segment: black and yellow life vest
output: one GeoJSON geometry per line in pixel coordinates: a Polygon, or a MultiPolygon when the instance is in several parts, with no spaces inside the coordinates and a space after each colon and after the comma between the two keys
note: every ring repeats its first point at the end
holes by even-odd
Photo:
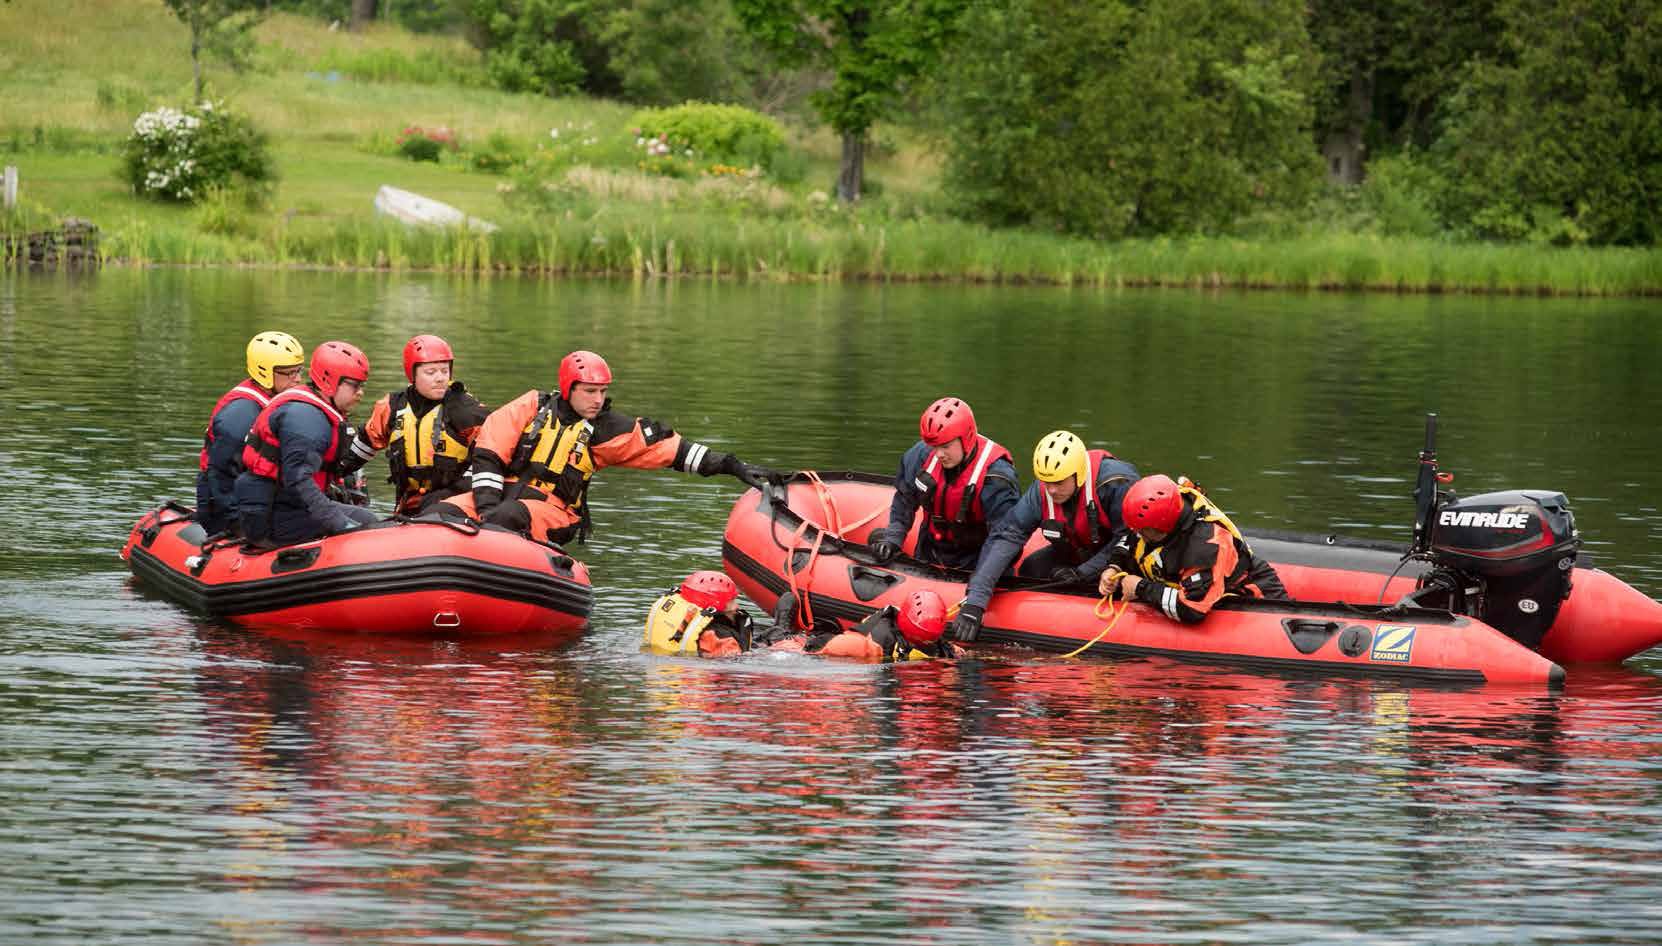
{"type": "Polygon", "coordinates": [[[1239,547],[1250,555],[1250,547],[1239,530],[1223,511],[1217,507],[1192,483],[1185,478],[1179,478],[1179,495],[1186,500],[1186,508],[1179,522],[1161,544],[1151,544],[1135,533],[1131,534],[1131,549],[1133,558],[1142,576],[1174,588],[1182,587],[1167,572],[1161,555],[1167,544],[1179,535],[1190,522],[1209,522],[1221,525],[1232,535],[1239,547]]]}
{"type": "Polygon", "coordinates": [[[676,591],[658,598],[649,611],[644,631],[643,646],[654,653],[670,655],[681,654],[695,656],[699,654],[698,639],[715,617],[715,609],[702,609],[685,599],[676,591]]]}
{"type": "Polygon", "coordinates": [[[594,425],[580,416],[563,417],[570,410],[561,411],[564,403],[556,394],[544,393],[541,397],[538,411],[524,428],[509,466],[509,473],[519,478],[525,490],[555,496],[575,511],[581,511],[590,481],[595,471],[595,464],[588,445],[594,431],[594,425]]]}
{"type": "Polygon", "coordinates": [[[459,482],[468,467],[469,447],[453,426],[451,397],[465,393],[459,383],[452,385],[444,398],[418,417],[412,404],[408,388],[391,395],[389,399],[388,443],[389,479],[396,487],[401,504],[434,490],[451,486],[459,482]]]}

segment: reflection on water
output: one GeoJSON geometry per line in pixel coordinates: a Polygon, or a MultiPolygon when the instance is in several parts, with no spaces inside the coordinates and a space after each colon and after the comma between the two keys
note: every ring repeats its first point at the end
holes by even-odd
{"type": "Polygon", "coordinates": [[[882,668],[765,654],[717,664],[639,655],[639,626],[649,601],[689,570],[716,562],[734,482],[609,470],[596,487],[597,538],[581,551],[600,588],[593,628],[582,638],[465,642],[278,635],[197,622],[129,587],[114,553],[134,517],[158,499],[188,495],[201,422],[249,333],[267,327],[361,341],[389,388],[407,335],[438,330],[462,352],[462,378],[493,404],[549,379],[563,350],[594,346],[613,362],[618,401],[749,459],[781,465],[889,468],[915,428],[916,411],[944,390],[964,396],[1018,455],[1049,428],[1069,425],[1145,466],[1195,474],[1241,519],[1268,526],[1403,535],[1421,410],[1443,411],[1443,454],[1463,490],[1548,486],[1568,492],[1603,564],[1652,593],[1662,586],[1651,442],[1629,428],[1660,405],[1644,351],[1656,350],[1651,308],[1625,302],[489,281],[291,273],[108,272],[89,279],[0,277],[0,458],[11,476],[0,494],[0,800],[1,940],[58,942],[1151,943],[1646,941],[1654,937],[1662,768],[1662,658],[1574,671],[1564,691],[1403,689],[1383,682],[1274,678],[1161,662],[994,658],[882,668]]]}

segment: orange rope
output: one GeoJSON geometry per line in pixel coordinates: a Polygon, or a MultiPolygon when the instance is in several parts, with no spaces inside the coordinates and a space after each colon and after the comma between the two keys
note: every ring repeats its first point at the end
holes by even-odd
{"type": "Polygon", "coordinates": [[[801,526],[794,532],[785,563],[785,572],[790,590],[797,595],[804,621],[811,628],[813,623],[809,592],[813,577],[812,571],[819,555],[826,535],[831,534],[845,541],[847,534],[869,523],[886,510],[888,506],[881,504],[845,528],[842,524],[835,495],[815,470],[803,470],[803,474],[811,485],[820,504],[821,521],[812,545],[807,547],[810,553],[807,562],[800,571],[794,567],[794,553],[804,547],[800,544],[805,531],[813,524],[805,516],[801,526]]]}
{"type": "MultiPolygon", "coordinates": [[[[812,613],[807,591],[807,584],[799,585],[797,581],[798,572],[794,568],[795,552],[801,549],[799,543],[804,533],[811,525],[805,518],[793,535],[790,547],[787,551],[783,570],[785,574],[790,592],[796,594],[799,610],[803,613],[806,625],[812,627],[812,613]]],[[[814,552],[810,552],[810,562],[814,556],[814,552]]],[[[819,543],[816,538],[815,548],[819,543]]]]}
{"type": "Polygon", "coordinates": [[[1074,657],[1086,650],[1105,637],[1129,607],[1129,597],[1122,600],[1117,610],[1111,599],[1105,596],[1093,607],[1093,613],[1099,618],[1109,618],[1108,623],[1094,638],[1078,648],[1066,654],[1062,655],[1064,659],[1074,657]],[[1103,604],[1107,604],[1112,616],[1103,614],[1102,609],[1103,604]]]}

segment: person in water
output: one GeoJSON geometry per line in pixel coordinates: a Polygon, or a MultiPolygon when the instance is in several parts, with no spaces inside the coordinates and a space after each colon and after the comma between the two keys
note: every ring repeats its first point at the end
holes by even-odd
{"type": "Polygon", "coordinates": [[[704,657],[735,656],[756,649],[773,648],[785,651],[801,651],[807,638],[795,625],[797,599],[794,593],[786,592],[775,605],[772,624],[763,625],[738,606],[739,590],[734,582],[722,572],[705,570],[692,573],[679,586],[657,600],[648,615],[645,643],[652,650],[662,653],[695,653],[704,657]]]}
{"type": "Polygon", "coordinates": [[[369,374],[369,362],[360,349],[343,341],[328,341],[312,352],[307,385],[292,387],[273,397],[253,423],[241,458],[245,468],[236,480],[235,493],[243,537],[256,544],[285,544],[302,542],[372,523],[377,518],[366,508],[333,501],[326,496],[335,462],[355,434],[345,418],[360,399],[369,374]]]}
{"type": "Polygon", "coordinates": [[[959,641],[972,641],[978,636],[986,607],[998,580],[1016,559],[1035,530],[1041,531],[1050,544],[1024,559],[1017,574],[1065,583],[1095,582],[1107,568],[1113,542],[1123,531],[1122,498],[1139,475],[1135,467],[1105,450],[1091,450],[1072,432],[1057,430],[1040,439],[1032,456],[1036,481],[995,530],[967,586],[965,601],[952,625],[952,636],[959,641]]]}
{"type": "Polygon", "coordinates": [[[879,564],[889,563],[899,552],[920,506],[926,513],[913,557],[925,563],[965,569],[975,566],[990,531],[1016,504],[1020,496],[1017,475],[1008,449],[979,434],[971,407],[958,398],[944,397],[931,404],[920,417],[920,440],[903,454],[894,481],[895,488],[887,526],[872,533],[868,546],[879,564]]]}
{"type": "Polygon", "coordinates": [[[438,335],[422,334],[409,339],[403,350],[404,370],[409,386],[383,396],[374,404],[368,422],[358,430],[338,468],[343,475],[357,471],[380,450],[388,450],[389,478],[396,488],[396,513],[416,516],[438,502],[468,491],[467,474],[470,449],[489,411],[453,377],[454,354],[450,345],[438,335]]]}
{"type": "Polygon", "coordinates": [[[246,438],[257,417],[275,396],[297,384],[304,361],[304,349],[292,335],[280,332],[260,332],[247,343],[245,356],[247,377],[222,395],[213,407],[205,432],[196,485],[196,509],[194,518],[209,535],[222,533],[239,526],[234,483],[243,470],[242,454],[246,438]]]}
{"type": "Polygon", "coordinates": [[[753,487],[781,480],[779,474],[683,437],[663,423],[614,411],[608,392],[614,376],[605,360],[594,352],[579,350],[566,355],[560,363],[556,391],[531,390],[491,413],[484,422],[473,448],[472,492],[449,499],[437,507],[512,529],[537,540],[560,544],[585,540],[591,529],[587,495],[593,475],[604,467],[617,466],[647,469],[671,468],[704,476],[731,474],[753,487]]]}
{"type": "Polygon", "coordinates": [[[1160,609],[1168,618],[1187,624],[1202,622],[1225,595],[1286,600],[1288,595],[1271,563],[1256,558],[1241,533],[1224,512],[1209,501],[1199,489],[1185,480],[1176,481],[1160,473],[1139,480],[1125,492],[1121,514],[1129,531],[1116,541],[1111,551],[1112,566],[1101,577],[1098,591],[1106,597],[1120,595],[1160,609]]]}
{"type": "Polygon", "coordinates": [[[937,593],[927,588],[910,592],[900,605],[887,605],[871,614],[851,629],[816,633],[808,637],[805,653],[848,658],[871,662],[897,662],[962,656],[963,650],[942,637],[946,624],[946,606],[937,593]]]}

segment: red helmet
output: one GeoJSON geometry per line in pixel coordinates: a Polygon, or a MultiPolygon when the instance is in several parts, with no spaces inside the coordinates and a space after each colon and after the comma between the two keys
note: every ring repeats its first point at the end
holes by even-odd
{"type": "Polygon", "coordinates": [[[946,622],[946,608],[940,596],[932,590],[922,589],[910,593],[899,609],[897,622],[902,635],[914,646],[932,643],[941,638],[946,622]]]}
{"type": "Polygon", "coordinates": [[[1123,520],[1128,528],[1134,530],[1149,528],[1168,533],[1173,530],[1182,512],[1183,504],[1178,484],[1163,473],[1141,478],[1129,488],[1122,503],[1123,520]]]}
{"type": "Polygon", "coordinates": [[[955,397],[943,397],[931,404],[920,417],[920,431],[923,442],[931,446],[941,446],[955,440],[961,441],[966,453],[972,449],[977,432],[974,416],[968,404],[955,397]]]}
{"type": "Polygon", "coordinates": [[[403,364],[407,380],[414,382],[414,369],[420,364],[434,362],[454,362],[454,355],[452,349],[445,340],[435,335],[423,334],[411,338],[406,344],[403,350],[403,364]]]}
{"type": "Polygon", "coordinates": [[[340,341],[328,341],[318,346],[311,355],[309,373],[310,381],[326,399],[333,399],[341,381],[345,379],[355,380],[361,384],[367,380],[370,369],[368,359],[360,349],[348,343],[340,341]]]}
{"type": "Polygon", "coordinates": [[[577,383],[608,384],[612,382],[612,373],[606,361],[598,354],[584,349],[568,353],[560,362],[558,380],[560,397],[569,399],[572,387],[577,383]]]}
{"type": "Polygon", "coordinates": [[[719,611],[723,610],[735,601],[739,592],[734,582],[724,573],[711,570],[701,570],[691,574],[681,584],[680,593],[684,599],[700,608],[713,608],[719,611]]]}

